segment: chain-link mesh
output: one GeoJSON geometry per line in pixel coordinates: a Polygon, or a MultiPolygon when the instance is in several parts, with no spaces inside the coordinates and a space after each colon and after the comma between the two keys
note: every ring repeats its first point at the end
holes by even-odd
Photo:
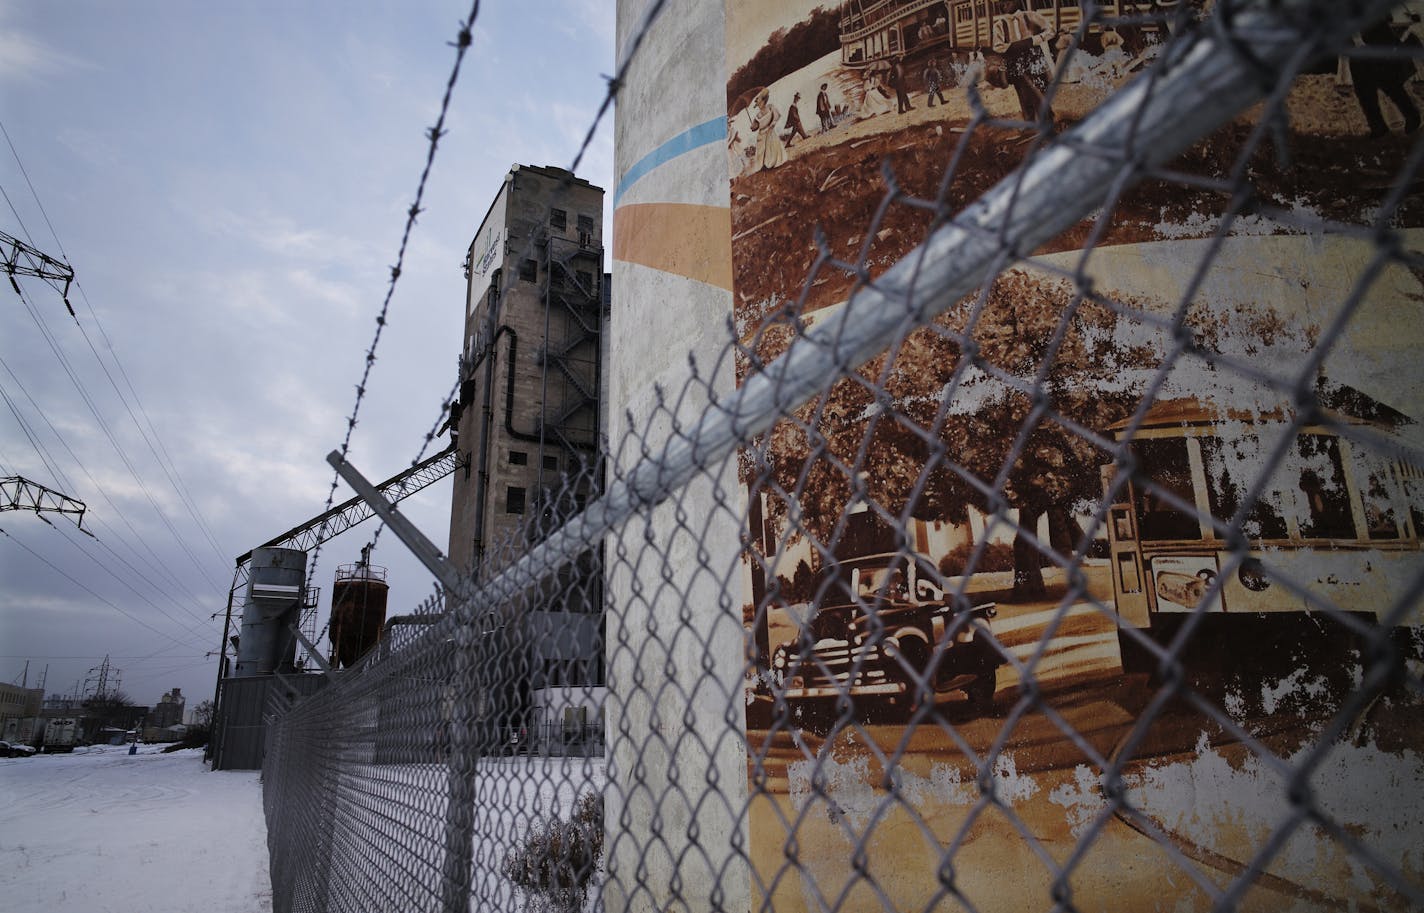
{"type": "Polygon", "coordinates": [[[1292,141],[1303,87],[1333,92],[1337,54],[1353,63],[1353,93],[1377,85],[1412,134],[1418,127],[1415,24],[1396,13],[1391,47],[1360,40],[1391,12],[1383,3],[1142,4],[1131,15],[1089,7],[1058,44],[1044,103],[1024,121],[994,116],[967,79],[973,113],[920,190],[885,159],[883,197],[847,252],[825,228],[795,296],[738,315],[718,356],[624,417],[606,458],[583,468],[550,503],[589,504],[556,528],[538,522],[465,578],[383,503],[372,504],[435,573],[442,592],[393,626],[372,654],[272,719],[264,772],[275,910],[980,910],[1409,909],[1424,906],[1420,657],[1424,460],[1416,418],[1421,290],[1419,144],[1396,134],[1334,156],[1292,141]],[[1117,48],[1101,36],[1136,29],[1151,39],[1117,61],[1125,85],[1070,126],[1052,113],[1076,66],[1099,74],[1117,48]],[[1143,217],[1176,205],[1196,215],[1169,262],[1125,262],[1121,239],[1149,234],[1143,217]],[[1267,300],[1228,294],[1243,274],[1290,278],[1267,300]],[[923,239],[889,261],[875,244],[891,228],[923,239]],[[1350,185],[1349,204],[1327,205],[1323,182],[1350,185]],[[970,193],[1007,158],[1014,160],[988,194],[970,193]],[[829,286],[844,305],[807,308],[829,286]]]}

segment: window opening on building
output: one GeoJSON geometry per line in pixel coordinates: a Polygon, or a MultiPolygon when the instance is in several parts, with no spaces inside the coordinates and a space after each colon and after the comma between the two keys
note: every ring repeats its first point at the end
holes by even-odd
{"type": "Polygon", "coordinates": [[[511,450],[509,454],[509,463],[512,465],[527,465],[528,461],[528,454],[524,451],[511,450]]]}
{"type": "Polygon", "coordinates": [[[543,469],[550,471],[557,471],[559,468],[559,458],[555,455],[546,455],[543,459],[543,469]]]}
{"type": "Polygon", "coordinates": [[[535,260],[531,259],[525,259],[521,262],[520,271],[520,279],[523,281],[533,282],[537,280],[537,264],[535,260]]]}
{"type": "Polygon", "coordinates": [[[558,230],[565,230],[567,226],[567,214],[565,210],[559,209],[551,209],[549,222],[551,227],[558,230]]]}
{"type": "Polygon", "coordinates": [[[526,507],[526,488],[515,486],[508,486],[506,490],[506,497],[505,512],[513,514],[524,514],[526,507]]]}

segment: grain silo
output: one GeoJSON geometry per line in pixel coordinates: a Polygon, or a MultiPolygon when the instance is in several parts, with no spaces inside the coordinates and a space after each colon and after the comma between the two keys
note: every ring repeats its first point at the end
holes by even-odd
{"type": "Polygon", "coordinates": [[[291,671],[295,656],[296,638],[292,629],[298,618],[303,598],[306,561],[306,552],[297,549],[266,547],[254,549],[251,556],[249,581],[244,605],[235,676],[244,677],[291,671]]]}
{"type": "Polygon", "coordinates": [[[378,643],[386,614],[388,590],[386,579],[387,568],[369,564],[370,545],[362,549],[362,557],[357,563],[337,567],[333,589],[329,637],[332,645],[332,665],[336,668],[350,667],[378,643]]]}

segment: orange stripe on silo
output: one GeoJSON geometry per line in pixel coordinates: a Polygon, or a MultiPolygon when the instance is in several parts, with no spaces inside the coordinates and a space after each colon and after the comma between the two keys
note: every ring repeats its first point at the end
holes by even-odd
{"type": "Polygon", "coordinates": [[[633,263],[682,276],[730,291],[732,287],[731,234],[730,208],[682,203],[641,203],[620,205],[614,212],[613,258],[621,261],[633,263]]]}

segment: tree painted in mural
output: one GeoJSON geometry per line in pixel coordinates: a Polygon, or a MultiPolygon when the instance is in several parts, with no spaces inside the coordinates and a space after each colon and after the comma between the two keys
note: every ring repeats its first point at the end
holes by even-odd
{"type": "MultiPolygon", "coordinates": [[[[1102,494],[1101,467],[1114,462],[1108,428],[1132,415],[1173,346],[1164,303],[1119,296],[1112,302],[1079,296],[1066,280],[1015,269],[1000,276],[982,301],[970,298],[928,327],[907,337],[890,356],[879,357],[774,428],[743,466],[748,479],[762,477],[773,527],[784,530],[793,503],[800,528],[827,547],[836,540],[846,508],[859,498],[890,514],[965,524],[970,506],[990,516],[1015,509],[1014,600],[1028,601],[1047,595],[1042,571],[1051,551],[1067,554],[1086,544],[1077,517],[1090,513],[1102,494]],[[1036,543],[1033,533],[1046,516],[1050,540],[1036,543]],[[1152,313],[1157,320],[1126,316],[1152,313]]],[[[1310,332],[1285,322],[1271,309],[1223,312],[1200,306],[1187,315],[1195,366],[1209,375],[1211,353],[1286,347],[1300,352],[1309,345],[1310,332]]],[[[758,361],[763,364],[786,350],[798,331],[791,315],[777,314],[750,341],[758,361]]]]}

